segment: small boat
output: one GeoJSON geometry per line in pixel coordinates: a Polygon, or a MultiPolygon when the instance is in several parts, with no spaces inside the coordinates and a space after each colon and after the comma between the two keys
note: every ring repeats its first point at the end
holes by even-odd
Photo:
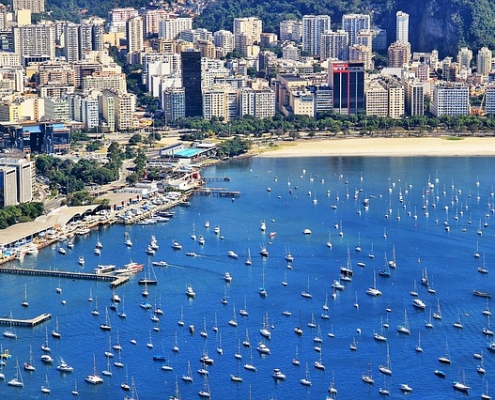
{"type": "Polygon", "coordinates": [[[379,367],[379,371],[384,374],[387,375],[392,375],[392,372],[390,362],[389,346],[387,343],[387,349],[386,362],[384,365],[380,365],[379,367]]]}
{"type": "Polygon", "coordinates": [[[43,363],[48,364],[52,364],[53,362],[53,358],[48,354],[43,354],[40,358],[43,363]]]}
{"type": "Polygon", "coordinates": [[[55,328],[52,332],[52,337],[59,339],[61,338],[61,335],[59,331],[58,321],[58,317],[56,317],[56,324],[55,328]]]}
{"type": "Polygon", "coordinates": [[[405,334],[409,335],[410,333],[409,325],[407,317],[407,310],[405,310],[404,315],[404,321],[402,325],[399,325],[397,329],[399,333],[405,334]]]}
{"type": "Polygon", "coordinates": [[[105,308],[105,322],[101,324],[100,325],[100,329],[105,331],[109,331],[111,330],[111,326],[109,317],[108,308],[105,308]]]}
{"type": "Polygon", "coordinates": [[[273,371],[272,376],[276,381],[282,381],[286,380],[286,375],[282,373],[280,369],[279,368],[275,368],[273,371]]]}
{"type": "Polygon", "coordinates": [[[63,247],[59,247],[61,248],[58,248],[58,253],[62,255],[66,255],[66,251],[63,247]]]}
{"type": "Polygon", "coordinates": [[[446,351],[445,355],[438,358],[438,361],[441,363],[445,364],[449,364],[450,366],[451,362],[450,355],[448,345],[447,338],[446,341],[446,351]]]}
{"type": "Polygon", "coordinates": [[[204,246],[205,244],[205,238],[201,235],[199,235],[198,239],[198,243],[200,246],[204,246]]]}
{"type": "Polygon", "coordinates": [[[264,245],[261,245],[260,251],[260,255],[265,258],[267,258],[269,255],[269,253],[267,249],[264,245]]]}
{"type": "Polygon", "coordinates": [[[377,297],[382,295],[382,292],[376,288],[376,273],[374,270],[374,277],[373,286],[368,288],[365,293],[373,297],[377,297]]]}
{"type": "Polygon", "coordinates": [[[172,245],[172,249],[177,250],[182,250],[182,245],[177,241],[173,241],[172,245]]]}
{"type": "Polygon", "coordinates": [[[70,366],[61,358],[59,360],[59,365],[57,366],[57,370],[63,373],[72,373],[74,369],[74,368],[70,366]]]}
{"type": "Polygon", "coordinates": [[[79,256],[78,260],[78,264],[82,266],[86,263],[85,262],[84,256],[79,256]]]}
{"type": "Polygon", "coordinates": [[[217,224],[214,228],[214,232],[217,236],[220,232],[220,228],[217,224]]]}
{"type": "Polygon", "coordinates": [[[473,294],[478,297],[491,298],[491,294],[487,292],[483,292],[478,290],[473,290],[473,294]]]}
{"type": "Polygon", "coordinates": [[[188,369],[187,374],[183,375],[182,376],[182,380],[187,383],[192,383],[193,381],[192,371],[189,359],[188,361],[188,369]]]}
{"type": "Polygon", "coordinates": [[[459,379],[459,381],[454,381],[453,386],[454,389],[461,392],[466,393],[468,393],[470,386],[469,386],[465,383],[465,379],[464,372],[463,373],[463,379],[462,383],[459,379]]]}
{"type": "Polygon", "coordinates": [[[407,384],[406,385],[405,383],[400,385],[400,390],[403,392],[407,393],[412,392],[412,388],[407,384]]]}
{"type": "Polygon", "coordinates": [[[416,347],[415,346],[415,351],[422,354],[423,350],[421,346],[421,335],[419,332],[418,337],[418,343],[416,347]]]}
{"type": "Polygon", "coordinates": [[[31,344],[30,346],[29,361],[24,363],[24,370],[32,372],[34,372],[36,369],[34,365],[32,350],[31,344]]]}
{"type": "Polygon", "coordinates": [[[248,247],[248,255],[244,263],[247,266],[251,266],[252,264],[250,249],[248,247]]]}
{"type": "Polygon", "coordinates": [[[45,376],[45,381],[44,385],[41,386],[41,392],[45,394],[49,394],[51,393],[51,389],[50,388],[47,373],[45,376]]]}
{"type": "Polygon", "coordinates": [[[151,264],[154,266],[167,267],[169,265],[166,261],[162,261],[163,260],[159,261],[153,261],[151,264]]]}
{"type": "Polygon", "coordinates": [[[369,362],[368,365],[369,365],[368,372],[367,374],[363,374],[362,377],[362,381],[367,384],[374,385],[374,380],[371,374],[371,362],[369,362]]]}
{"type": "Polygon", "coordinates": [[[417,309],[424,310],[426,308],[426,304],[420,299],[419,298],[415,298],[413,301],[413,306],[417,309]]]}
{"type": "Polygon", "coordinates": [[[224,280],[229,283],[232,281],[232,277],[230,273],[229,272],[225,272],[224,276],[224,280]]]}
{"type": "Polygon", "coordinates": [[[192,286],[188,286],[186,289],[186,296],[189,298],[195,298],[196,294],[193,289],[192,286]]]}
{"type": "Polygon", "coordinates": [[[132,247],[133,243],[128,232],[125,232],[124,235],[124,243],[126,247],[132,247]]]}
{"type": "Polygon", "coordinates": [[[446,373],[442,370],[440,370],[436,369],[434,372],[435,375],[439,377],[444,378],[446,377],[446,373]]]}
{"type": "Polygon", "coordinates": [[[308,286],[307,291],[303,291],[301,294],[302,297],[310,299],[312,298],[312,296],[309,290],[309,276],[308,279],[308,286]]]}
{"type": "Polygon", "coordinates": [[[442,315],[440,306],[440,302],[438,299],[437,304],[437,312],[436,312],[432,314],[433,318],[437,320],[441,320],[442,319],[442,315]]]}
{"type": "Polygon", "coordinates": [[[238,254],[231,250],[229,250],[227,255],[229,255],[227,256],[234,259],[238,259],[238,254]]]}

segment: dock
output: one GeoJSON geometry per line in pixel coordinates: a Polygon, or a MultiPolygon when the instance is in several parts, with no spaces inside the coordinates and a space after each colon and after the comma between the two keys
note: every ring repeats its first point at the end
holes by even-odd
{"type": "Polygon", "coordinates": [[[197,189],[193,190],[193,194],[196,195],[200,195],[207,196],[212,195],[218,197],[222,197],[239,198],[240,196],[240,192],[238,191],[233,191],[223,188],[200,188],[202,189],[197,189]]]}
{"type": "Polygon", "coordinates": [[[204,182],[230,182],[231,178],[226,176],[227,177],[204,177],[202,178],[204,182]]]}
{"type": "Polygon", "coordinates": [[[70,279],[95,280],[110,281],[109,288],[115,288],[128,282],[130,278],[129,276],[117,276],[110,274],[100,274],[76,272],[52,270],[42,270],[19,268],[12,268],[0,267],[0,273],[15,274],[21,275],[44,276],[63,278],[70,279]]]}
{"type": "Polygon", "coordinates": [[[45,322],[51,319],[51,314],[47,313],[44,313],[36,317],[29,319],[21,319],[9,318],[3,317],[5,318],[0,318],[0,325],[7,325],[22,326],[33,327],[45,322]]]}

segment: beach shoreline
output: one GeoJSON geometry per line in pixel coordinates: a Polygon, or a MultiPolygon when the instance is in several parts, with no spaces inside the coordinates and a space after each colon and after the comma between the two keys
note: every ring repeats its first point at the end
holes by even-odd
{"type": "Polygon", "coordinates": [[[442,137],[400,138],[364,138],[360,137],[299,139],[295,141],[277,141],[276,145],[269,148],[252,149],[251,152],[258,157],[280,158],[285,157],[319,157],[342,156],[391,157],[412,157],[417,156],[450,157],[495,156],[495,137],[458,137],[440,136],[442,137]]]}

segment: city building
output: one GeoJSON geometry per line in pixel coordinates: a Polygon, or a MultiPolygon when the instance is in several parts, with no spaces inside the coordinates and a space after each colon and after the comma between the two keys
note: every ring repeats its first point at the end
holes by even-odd
{"type": "Polygon", "coordinates": [[[20,56],[22,64],[25,66],[31,61],[38,60],[55,59],[56,51],[56,38],[55,25],[53,24],[47,23],[45,24],[27,25],[13,28],[14,46],[15,52],[20,56]]]}
{"type": "Polygon", "coordinates": [[[285,20],[280,22],[280,41],[293,41],[298,42],[302,40],[303,25],[301,21],[291,20],[285,20]]]}
{"type": "Polygon", "coordinates": [[[396,42],[407,43],[409,43],[408,35],[409,27],[409,14],[406,13],[402,11],[398,11],[396,14],[396,42]]]}
{"type": "Polygon", "coordinates": [[[484,76],[488,76],[490,73],[492,69],[492,65],[493,55],[491,50],[486,47],[482,47],[479,51],[477,55],[477,73],[480,75],[484,76]]]}
{"type": "Polygon", "coordinates": [[[64,55],[67,62],[73,62],[77,61],[81,59],[80,52],[80,26],[76,24],[72,23],[65,23],[63,27],[63,43],[64,55]]]}
{"type": "Polygon", "coordinates": [[[259,18],[255,17],[246,17],[244,18],[234,18],[233,25],[233,32],[235,39],[235,49],[245,56],[253,50],[247,48],[259,44],[261,40],[262,28],[262,22],[259,18]]]}
{"type": "Polygon", "coordinates": [[[239,116],[239,109],[238,90],[233,88],[229,85],[214,85],[214,86],[203,90],[203,118],[209,120],[214,117],[220,118],[226,122],[233,120],[239,116]]]}
{"type": "Polygon", "coordinates": [[[388,67],[395,68],[402,68],[404,64],[408,64],[411,54],[411,49],[409,43],[398,42],[394,42],[389,46],[388,51],[388,67]]]}
{"type": "Polygon", "coordinates": [[[487,114],[494,115],[495,113],[495,84],[491,84],[486,87],[485,94],[484,110],[487,114]]]}
{"type": "Polygon", "coordinates": [[[233,33],[229,31],[225,30],[219,30],[221,31],[216,31],[214,34],[214,44],[215,46],[223,49],[227,53],[229,53],[233,51],[235,47],[235,37],[233,33]]]}
{"type": "Polygon", "coordinates": [[[303,50],[311,54],[312,55],[321,56],[321,35],[327,31],[331,29],[331,21],[330,16],[326,15],[305,15],[302,20],[303,30],[302,38],[303,50]]]}
{"type": "Polygon", "coordinates": [[[127,50],[128,54],[136,53],[142,51],[144,47],[144,33],[143,18],[140,16],[136,17],[133,17],[127,20],[126,24],[127,44],[127,50]]]}
{"type": "Polygon", "coordinates": [[[420,116],[424,115],[425,101],[424,86],[422,80],[412,78],[412,79],[404,79],[405,103],[405,109],[406,115],[411,116],[420,116]]]}
{"type": "Polygon", "coordinates": [[[30,10],[32,14],[33,13],[41,13],[45,12],[45,0],[12,0],[12,10],[15,12],[21,10],[30,10]]]}
{"type": "Polygon", "coordinates": [[[83,77],[82,82],[82,89],[96,89],[101,90],[108,89],[117,91],[125,93],[127,90],[127,85],[126,78],[125,74],[121,74],[102,72],[100,73],[95,73],[89,76],[83,77]]]}
{"type": "Polygon", "coordinates": [[[14,168],[16,171],[16,186],[17,190],[16,199],[17,204],[27,203],[33,201],[33,182],[35,171],[34,162],[30,161],[29,156],[25,158],[0,158],[0,168],[14,168]]]}
{"type": "Polygon", "coordinates": [[[347,61],[349,56],[348,49],[349,51],[349,36],[347,32],[343,30],[331,31],[333,30],[328,30],[321,34],[320,58],[324,60],[329,59],[334,59],[343,61],[347,61]]]}
{"type": "Polygon", "coordinates": [[[182,78],[182,86],[185,91],[185,117],[199,117],[203,115],[202,94],[202,84],[201,80],[202,76],[201,53],[198,51],[181,52],[182,78]]]}
{"type": "Polygon", "coordinates": [[[356,44],[349,47],[349,53],[348,60],[351,62],[362,62],[364,66],[365,70],[373,70],[372,53],[371,48],[363,45],[356,44]]]}
{"type": "Polygon", "coordinates": [[[357,44],[357,35],[360,30],[371,30],[371,19],[370,15],[362,14],[344,14],[342,17],[342,29],[348,33],[349,37],[349,45],[357,44]]]}
{"type": "Polygon", "coordinates": [[[159,20],[159,24],[158,26],[159,30],[158,34],[160,38],[169,39],[175,40],[179,38],[179,34],[183,31],[192,29],[192,18],[188,17],[182,17],[178,18],[167,18],[159,20]]]}
{"type": "Polygon", "coordinates": [[[2,166],[0,168],[0,208],[11,206],[15,206],[17,203],[17,182],[16,169],[12,167],[2,166]]]}
{"type": "Polygon", "coordinates": [[[459,70],[463,68],[470,69],[471,67],[471,62],[473,58],[473,52],[469,49],[466,47],[461,47],[457,55],[457,62],[459,65],[459,70]]]}
{"type": "Polygon", "coordinates": [[[164,113],[165,121],[167,122],[174,121],[181,118],[185,117],[185,88],[168,88],[162,91],[161,102],[162,108],[164,113]]]}
{"type": "Polygon", "coordinates": [[[245,88],[240,91],[240,103],[239,108],[240,112],[238,116],[242,117],[248,115],[261,119],[275,116],[275,94],[273,90],[268,88],[264,89],[259,89],[245,88]]]}
{"type": "Polygon", "coordinates": [[[434,86],[430,106],[430,111],[435,117],[446,116],[451,116],[468,115],[470,111],[469,94],[469,88],[465,83],[459,82],[445,82],[441,81],[434,86]]]}
{"type": "Polygon", "coordinates": [[[329,82],[328,86],[333,90],[333,107],[334,111],[340,114],[357,114],[365,111],[365,100],[364,89],[365,71],[363,62],[330,62],[328,72],[329,78],[329,82]]]}

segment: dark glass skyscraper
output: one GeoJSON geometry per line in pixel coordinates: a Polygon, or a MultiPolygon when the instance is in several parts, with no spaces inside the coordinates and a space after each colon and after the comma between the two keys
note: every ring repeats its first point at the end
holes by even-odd
{"type": "Polygon", "coordinates": [[[345,114],[357,114],[365,111],[364,80],[364,64],[361,62],[336,62],[330,63],[329,70],[329,85],[333,91],[333,108],[336,113],[345,114]]]}
{"type": "Polygon", "coordinates": [[[182,73],[182,85],[185,90],[185,116],[189,117],[203,116],[202,103],[201,78],[201,53],[198,51],[187,51],[181,53],[182,73]]]}

